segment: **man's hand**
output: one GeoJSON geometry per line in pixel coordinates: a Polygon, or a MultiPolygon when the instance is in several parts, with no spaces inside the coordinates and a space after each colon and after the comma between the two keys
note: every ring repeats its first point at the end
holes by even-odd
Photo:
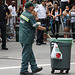
{"type": "Polygon", "coordinates": [[[48,26],[46,27],[46,31],[48,31],[52,29],[50,28],[52,27],[48,26]]]}
{"type": "Polygon", "coordinates": [[[6,15],[5,20],[7,20],[8,16],[7,17],[6,15]]]}

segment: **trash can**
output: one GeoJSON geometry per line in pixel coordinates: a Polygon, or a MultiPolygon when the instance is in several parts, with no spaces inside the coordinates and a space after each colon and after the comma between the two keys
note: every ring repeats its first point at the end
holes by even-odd
{"type": "Polygon", "coordinates": [[[16,25],[16,42],[19,42],[19,25],[16,25]]]}
{"type": "Polygon", "coordinates": [[[60,59],[52,59],[51,57],[51,66],[52,70],[51,73],[54,73],[56,69],[57,70],[60,70],[60,73],[64,73],[64,70],[66,70],[65,73],[69,73],[70,67],[71,53],[72,39],[73,38],[59,38],[57,39],[54,38],[50,39],[50,45],[51,51],[52,53],[53,45],[52,43],[57,43],[58,46],[62,54],[63,58],[64,59],[58,60],[60,59]]]}

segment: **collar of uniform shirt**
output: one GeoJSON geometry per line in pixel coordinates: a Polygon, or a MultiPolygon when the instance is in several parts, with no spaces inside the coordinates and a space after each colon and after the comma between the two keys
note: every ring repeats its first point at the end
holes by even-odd
{"type": "Polygon", "coordinates": [[[41,6],[45,8],[46,12],[47,10],[46,5],[41,4],[41,6]]]}
{"type": "Polygon", "coordinates": [[[41,4],[42,5],[46,10],[46,5],[41,4]]]}

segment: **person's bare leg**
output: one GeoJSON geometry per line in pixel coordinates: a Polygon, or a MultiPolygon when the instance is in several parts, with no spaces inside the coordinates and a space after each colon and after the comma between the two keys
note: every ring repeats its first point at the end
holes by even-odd
{"type": "MultiPolygon", "coordinates": [[[[67,28],[66,26],[64,32],[67,33],[67,28]]],[[[67,34],[64,34],[64,38],[67,38],[67,34]]]]}
{"type": "Polygon", "coordinates": [[[70,27],[68,27],[68,31],[67,38],[69,38],[70,27]]]}

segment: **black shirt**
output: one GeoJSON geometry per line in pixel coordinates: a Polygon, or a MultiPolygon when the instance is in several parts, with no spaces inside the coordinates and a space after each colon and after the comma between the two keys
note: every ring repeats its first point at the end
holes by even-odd
{"type": "Polygon", "coordinates": [[[0,20],[5,20],[6,14],[6,13],[10,14],[10,12],[7,5],[2,5],[4,6],[0,6],[0,20]]]}

